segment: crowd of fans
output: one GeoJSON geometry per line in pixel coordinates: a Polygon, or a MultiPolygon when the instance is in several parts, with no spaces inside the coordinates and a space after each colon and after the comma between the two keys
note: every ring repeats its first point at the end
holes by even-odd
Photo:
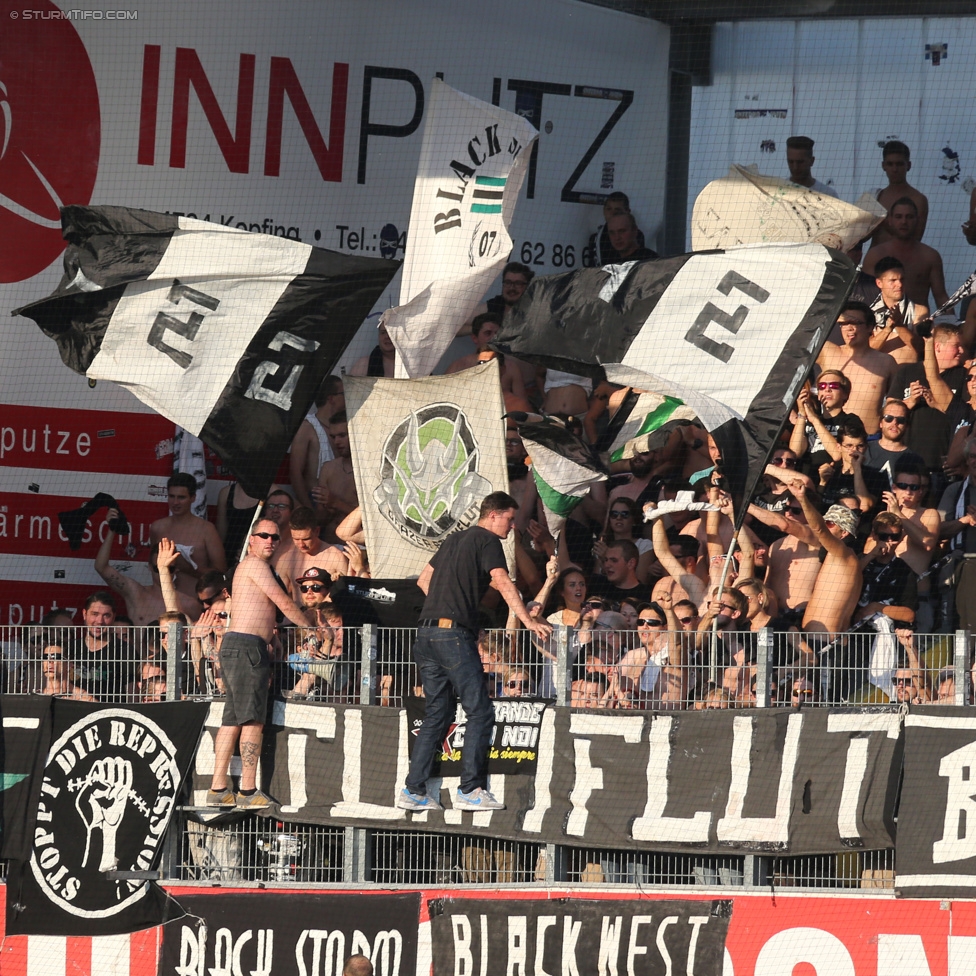
{"type": "MultiPolygon", "coordinates": [[[[532,613],[559,627],[545,643],[522,630],[493,590],[484,600],[480,647],[490,691],[498,697],[555,696],[559,641],[566,640],[574,707],[717,708],[757,703],[955,701],[950,634],[976,626],[976,302],[931,321],[929,315],[948,299],[938,252],[922,240],[928,204],[907,181],[911,153],[903,143],[890,142],[881,153],[889,184],[878,196],[889,212],[863,255],[861,276],[792,411],[738,532],[716,445],[706,430],[692,422],[634,441],[569,517],[557,540],[549,532],[516,423],[507,421],[505,437],[510,493],[517,499],[516,582],[532,613]],[[757,689],[760,673],[769,676],[769,689],[757,689]]],[[[187,625],[182,682],[185,694],[221,694],[219,646],[233,608],[233,574],[261,503],[232,483],[220,492],[215,525],[190,513],[197,486],[190,475],[176,473],[168,483],[169,515],[151,526],[151,585],[139,584],[110,565],[120,514],[108,511],[108,531],[94,565],[108,587],[90,595],[80,628],[61,611],[50,614],[7,662],[6,689],[102,700],[157,700],[165,693],[167,624],[175,620],[187,625]]],[[[330,376],[291,446],[289,487],[274,487],[260,509],[280,536],[271,563],[281,585],[308,615],[308,628],[280,625],[273,643],[277,692],[287,698],[359,701],[361,636],[329,598],[335,580],[370,573],[349,443],[342,376],[330,376]]],[[[446,367],[452,373],[496,357],[507,411],[540,411],[560,419],[594,449],[629,390],[514,360],[490,349],[507,309],[519,301],[534,273],[513,262],[504,268],[502,287],[465,326],[475,350],[446,367]]],[[[652,257],[623,193],[611,193],[587,252],[593,265],[652,257]]],[[[377,698],[386,704],[420,692],[411,671],[408,641],[379,634],[377,698]]],[[[354,375],[392,376],[395,350],[381,325],[376,348],[349,370],[354,375]]],[[[799,136],[787,144],[792,180],[827,193],[811,174],[813,143],[799,136]]]]}

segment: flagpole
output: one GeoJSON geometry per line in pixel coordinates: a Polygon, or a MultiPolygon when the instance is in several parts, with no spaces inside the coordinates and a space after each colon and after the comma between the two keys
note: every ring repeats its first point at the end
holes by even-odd
{"type": "MultiPolygon", "coordinates": [[[[709,680],[714,686],[717,682],[717,670],[718,614],[712,620],[712,631],[711,650],[709,666],[709,680]]],[[[732,559],[737,543],[737,535],[733,533],[729,548],[725,556],[723,567],[716,596],[716,600],[721,600],[732,559]]]]}

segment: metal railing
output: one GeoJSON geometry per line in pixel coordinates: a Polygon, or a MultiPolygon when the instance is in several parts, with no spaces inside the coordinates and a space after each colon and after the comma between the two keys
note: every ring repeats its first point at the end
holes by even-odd
{"type": "MultiPolygon", "coordinates": [[[[539,642],[524,630],[481,632],[478,642],[490,695],[500,698],[538,696],[576,707],[652,710],[794,706],[879,706],[910,702],[966,704],[973,700],[971,635],[966,630],[950,634],[918,634],[886,627],[881,633],[864,629],[831,636],[766,630],[720,634],[656,633],[642,641],[641,632],[600,630],[582,634],[560,626],[549,641],[539,642]]],[[[222,697],[218,639],[187,641],[187,628],[176,622],[166,627],[0,627],[0,690],[7,693],[42,693],[114,703],[222,697]]],[[[329,702],[402,706],[407,697],[422,693],[411,652],[417,631],[369,626],[343,628],[337,657],[301,643],[295,629],[283,629],[274,644],[274,695],[329,702]]]]}

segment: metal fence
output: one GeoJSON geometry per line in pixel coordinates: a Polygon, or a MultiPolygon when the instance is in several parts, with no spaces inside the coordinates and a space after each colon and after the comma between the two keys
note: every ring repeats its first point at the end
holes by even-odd
{"type": "MultiPolygon", "coordinates": [[[[683,709],[829,705],[877,706],[910,701],[962,704],[972,701],[970,633],[918,634],[884,624],[880,632],[869,628],[831,636],[767,630],[713,634],[597,630],[582,632],[560,627],[548,641],[539,641],[526,631],[484,631],[477,638],[489,692],[494,697],[547,697],[561,704],[592,708],[683,709]]],[[[200,635],[176,622],[165,627],[0,627],[0,690],[9,693],[40,693],[117,703],[194,697],[220,698],[219,634],[200,635]]],[[[342,627],[334,652],[325,655],[306,634],[287,627],[275,636],[273,694],[302,700],[401,706],[408,696],[421,693],[412,654],[416,630],[367,627],[342,627]]]]}
{"type": "MultiPolygon", "coordinates": [[[[538,695],[581,707],[664,709],[840,705],[881,706],[914,699],[954,704],[970,703],[972,643],[969,633],[917,635],[905,630],[863,631],[822,637],[769,631],[713,636],[683,632],[642,636],[640,632],[598,630],[588,635],[558,627],[552,639],[541,644],[525,631],[487,631],[478,636],[489,692],[499,697],[538,695]]],[[[651,886],[788,887],[877,890],[894,888],[894,851],[874,851],[799,857],[730,854],[721,856],[575,848],[452,835],[315,826],[250,816],[224,823],[200,824],[189,811],[180,811],[171,828],[162,865],[163,880],[209,884],[543,884],[566,883],[651,886]]],[[[221,696],[218,634],[203,637],[175,622],[166,628],[0,627],[1,687],[5,693],[45,693],[117,703],[221,696]]],[[[340,656],[324,659],[287,629],[275,641],[274,694],[330,702],[399,706],[419,689],[412,654],[414,629],[343,628],[340,656]]]]}

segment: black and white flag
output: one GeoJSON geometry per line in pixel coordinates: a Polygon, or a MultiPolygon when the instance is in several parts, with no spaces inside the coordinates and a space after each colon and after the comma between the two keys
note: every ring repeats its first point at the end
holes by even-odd
{"type": "Polygon", "coordinates": [[[7,934],[50,935],[111,935],[151,927],[184,913],[147,875],[156,869],[167,829],[196,748],[208,707],[206,702],[180,702],[115,707],[60,699],[54,702],[52,738],[40,786],[30,859],[12,863],[7,881],[6,926],[7,934]]]}
{"type": "Polygon", "coordinates": [[[856,276],[854,266],[843,254],[812,244],[759,245],[588,269],[535,279],[507,317],[494,345],[505,353],[551,368],[584,375],[675,398],[692,409],[712,433],[722,453],[723,469],[738,512],[743,511],[742,499],[750,496],[800,387],[816,359],[856,276]]]}
{"type": "Polygon", "coordinates": [[[33,319],[58,345],[64,364],[94,380],[110,380],[124,387],[156,411],[202,439],[224,459],[248,494],[262,498],[318,389],[398,267],[395,262],[339,254],[275,236],[250,233],[210,222],[125,208],[68,206],[62,209],[65,274],[54,294],[14,311],[33,319]]]}

